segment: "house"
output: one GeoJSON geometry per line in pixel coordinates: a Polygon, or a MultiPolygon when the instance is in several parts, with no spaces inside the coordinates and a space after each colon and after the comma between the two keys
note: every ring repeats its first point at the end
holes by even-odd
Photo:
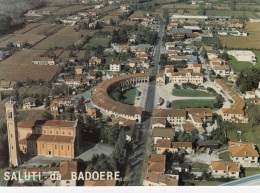
{"type": "Polygon", "coordinates": [[[255,99],[256,97],[256,93],[253,91],[245,91],[245,95],[244,98],[247,99],[255,99]]]}
{"type": "Polygon", "coordinates": [[[134,127],[136,123],[134,120],[129,120],[123,117],[119,116],[115,117],[113,117],[112,120],[111,125],[115,124],[119,124],[120,126],[127,127],[134,127]]]}
{"type": "Polygon", "coordinates": [[[0,84],[0,90],[13,90],[17,88],[17,81],[6,81],[2,80],[0,84]]]}
{"type": "Polygon", "coordinates": [[[31,97],[28,97],[24,99],[23,102],[23,109],[30,109],[34,107],[36,107],[36,102],[35,98],[31,97]]]}
{"type": "Polygon", "coordinates": [[[232,157],[230,157],[232,161],[240,164],[241,166],[246,167],[257,167],[259,166],[258,161],[259,157],[259,153],[258,153],[256,144],[252,143],[244,142],[233,142],[229,141],[228,143],[231,156],[232,157]]]}
{"type": "Polygon", "coordinates": [[[144,177],[143,186],[178,186],[178,181],[179,180],[175,179],[169,175],[163,174],[162,175],[152,172],[146,172],[144,177]]]}
{"type": "Polygon", "coordinates": [[[163,73],[161,72],[162,73],[158,73],[156,77],[156,83],[158,86],[162,86],[165,85],[165,79],[163,73]]]}
{"type": "Polygon", "coordinates": [[[222,108],[222,117],[224,121],[226,121],[238,123],[248,123],[248,116],[249,115],[245,114],[244,110],[236,108],[222,108]]]}
{"type": "Polygon", "coordinates": [[[110,71],[115,72],[120,72],[121,71],[121,67],[122,63],[121,61],[112,61],[110,64],[110,71]]]}
{"type": "Polygon", "coordinates": [[[43,65],[55,65],[55,59],[54,58],[46,57],[41,57],[39,58],[34,58],[32,62],[32,64],[43,65]]]}
{"type": "Polygon", "coordinates": [[[226,65],[222,65],[224,66],[215,66],[213,69],[217,76],[218,74],[222,77],[233,75],[234,72],[231,70],[230,66],[226,65]]]}
{"type": "Polygon", "coordinates": [[[104,4],[99,4],[101,5],[95,5],[95,9],[100,9],[104,7],[104,4]]]}
{"type": "Polygon", "coordinates": [[[154,144],[157,144],[157,142],[159,139],[163,140],[161,139],[169,140],[173,141],[175,136],[175,130],[172,128],[166,129],[168,128],[154,128],[153,131],[153,135],[152,135],[154,142],[154,144]]]}
{"type": "Polygon", "coordinates": [[[165,45],[166,50],[169,50],[170,47],[175,47],[175,42],[166,42],[165,45]]]}
{"type": "Polygon", "coordinates": [[[58,107],[69,107],[74,106],[74,99],[69,97],[65,97],[67,98],[58,98],[53,101],[53,102],[58,104],[58,107]]]}
{"type": "Polygon", "coordinates": [[[107,72],[106,73],[106,79],[110,79],[115,77],[117,75],[113,72],[109,71],[107,72]]]}
{"type": "Polygon", "coordinates": [[[60,174],[61,178],[60,182],[60,186],[76,186],[77,184],[76,185],[76,180],[74,179],[72,179],[72,172],[77,172],[77,161],[62,161],[64,162],[60,162],[60,174]]]}
{"type": "Polygon", "coordinates": [[[154,109],[153,114],[153,118],[166,118],[167,121],[172,125],[179,125],[183,124],[186,119],[187,115],[185,110],[177,109],[154,109]]]}
{"type": "Polygon", "coordinates": [[[92,119],[96,119],[97,117],[97,112],[95,108],[93,109],[88,109],[87,112],[87,116],[91,117],[92,119]]]}
{"type": "Polygon", "coordinates": [[[120,6],[120,10],[126,12],[129,10],[129,5],[125,4],[121,5],[120,6]]]}
{"type": "Polygon", "coordinates": [[[191,69],[193,73],[201,73],[202,64],[196,63],[188,63],[188,68],[186,69],[191,69]]]}
{"type": "Polygon", "coordinates": [[[166,156],[164,155],[155,154],[151,154],[151,156],[148,162],[147,171],[148,172],[153,172],[157,174],[161,174],[165,173],[166,167],[166,156]]]}
{"type": "Polygon", "coordinates": [[[83,67],[81,66],[76,66],[75,69],[75,74],[78,75],[82,75],[83,73],[83,67]]]}
{"type": "Polygon", "coordinates": [[[96,57],[91,57],[91,59],[89,59],[89,66],[94,66],[95,67],[101,64],[101,59],[100,59],[96,57]]]}
{"type": "Polygon", "coordinates": [[[153,118],[152,121],[152,129],[157,128],[165,128],[166,126],[166,118],[153,118]]]}
{"type": "Polygon", "coordinates": [[[172,169],[177,170],[181,173],[182,172],[190,172],[190,166],[184,163],[173,163],[171,167],[172,169]]]}
{"type": "Polygon", "coordinates": [[[198,115],[203,122],[203,124],[208,125],[210,125],[212,122],[213,118],[212,109],[210,108],[185,108],[185,109],[188,113],[190,115],[198,115]]]}
{"type": "Polygon", "coordinates": [[[172,143],[171,140],[163,139],[158,139],[156,142],[155,149],[156,147],[156,153],[159,154],[163,154],[165,151],[174,153],[177,152],[178,152],[178,148],[174,147],[172,147],[172,143]]]}
{"type": "Polygon", "coordinates": [[[239,164],[235,162],[231,162],[217,161],[211,161],[211,165],[209,166],[209,170],[213,178],[239,178],[239,175],[241,171],[240,168],[239,164]]]}
{"type": "Polygon", "coordinates": [[[166,77],[171,77],[171,75],[174,71],[175,68],[174,65],[166,65],[165,68],[165,72],[164,72],[166,77]]]}
{"type": "Polygon", "coordinates": [[[180,151],[182,148],[186,153],[190,154],[194,154],[195,151],[194,150],[192,146],[192,142],[172,142],[172,147],[175,148],[176,148],[180,151]]]}

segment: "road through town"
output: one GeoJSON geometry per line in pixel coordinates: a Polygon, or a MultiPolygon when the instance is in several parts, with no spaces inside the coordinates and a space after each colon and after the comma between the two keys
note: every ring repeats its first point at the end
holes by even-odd
{"type": "Polygon", "coordinates": [[[146,148],[146,144],[149,136],[149,132],[151,125],[152,114],[154,107],[155,94],[156,84],[156,74],[158,73],[159,69],[160,54],[162,42],[163,32],[164,26],[162,18],[161,18],[157,16],[160,22],[159,32],[158,34],[159,38],[157,43],[154,49],[154,54],[153,58],[154,66],[152,66],[151,73],[151,81],[148,83],[144,108],[144,113],[142,123],[139,127],[142,131],[142,136],[140,141],[139,142],[138,147],[134,154],[131,166],[130,179],[128,185],[131,186],[136,186],[141,185],[142,181],[142,175],[143,177],[142,169],[145,163],[143,159],[145,155],[148,150],[146,148]]]}

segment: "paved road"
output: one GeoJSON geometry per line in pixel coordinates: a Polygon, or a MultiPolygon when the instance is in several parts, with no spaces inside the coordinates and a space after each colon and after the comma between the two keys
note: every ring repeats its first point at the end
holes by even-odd
{"type": "Polygon", "coordinates": [[[155,64],[151,71],[151,78],[152,80],[148,83],[146,97],[144,108],[144,114],[142,122],[143,123],[139,126],[142,131],[142,137],[139,143],[139,145],[133,156],[132,166],[130,175],[129,186],[137,186],[142,184],[142,177],[143,175],[141,169],[142,171],[143,164],[147,163],[143,162],[143,158],[147,150],[146,149],[146,143],[148,139],[148,136],[149,130],[151,126],[152,113],[154,108],[155,93],[156,85],[156,74],[158,73],[159,69],[160,54],[162,42],[163,30],[164,26],[163,21],[160,17],[159,39],[157,44],[154,49],[154,56],[153,60],[155,64]]]}
{"type": "Polygon", "coordinates": [[[221,186],[260,186],[260,174],[256,174],[258,175],[255,175],[243,178],[236,180],[220,185],[221,186]]]}

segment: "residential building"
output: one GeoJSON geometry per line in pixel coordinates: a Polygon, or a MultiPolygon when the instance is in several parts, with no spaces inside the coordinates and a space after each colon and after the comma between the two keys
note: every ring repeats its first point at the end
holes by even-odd
{"type": "Polygon", "coordinates": [[[157,142],[159,139],[163,139],[173,141],[175,136],[175,130],[172,128],[154,128],[153,131],[153,135],[152,135],[154,142],[154,144],[157,144],[157,142]]]}
{"type": "Polygon", "coordinates": [[[178,180],[173,178],[169,175],[163,174],[158,174],[154,172],[146,172],[144,177],[143,186],[178,186],[178,180]]]}
{"type": "Polygon", "coordinates": [[[32,64],[43,65],[55,65],[55,59],[54,58],[46,57],[41,57],[39,58],[34,58],[32,62],[32,64]]]}
{"type": "Polygon", "coordinates": [[[244,110],[239,109],[235,108],[222,108],[222,117],[224,121],[234,122],[237,123],[248,123],[248,116],[249,115],[245,114],[244,110]]]}
{"type": "Polygon", "coordinates": [[[231,162],[217,161],[211,161],[211,165],[209,167],[209,171],[211,172],[211,176],[214,178],[239,178],[239,175],[241,171],[240,168],[239,164],[235,162],[231,162]]]}
{"type": "Polygon", "coordinates": [[[112,61],[110,64],[110,71],[120,72],[121,70],[121,68],[122,62],[118,61],[119,62],[115,61],[112,61]]]}
{"type": "Polygon", "coordinates": [[[172,147],[175,148],[176,148],[180,151],[181,149],[185,151],[185,152],[189,154],[193,154],[195,151],[192,146],[192,142],[172,142],[172,147]]]}
{"type": "Polygon", "coordinates": [[[172,125],[180,125],[184,123],[187,117],[186,111],[185,110],[177,109],[154,109],[153,116],[153,118],[166,118],[167,121],[172,125]]]}
{"type": "Polygon", "coordinates": [[[158,73],[156,77],[156,83],[158,86],[162,86],[165,85],[165,78],[163,73],[161,72],[162,73],[158,73]]]}
{"type": "Polygon", "coordinates": [[[153,118],[152,121],[152,129],[157,128],[165,128],[166,126],[166,118],[153,118]]]}
{"type": "Polygon", "coordinates": [[[157,174],[161,174],[165,173],[166,167],[166,156],[164,155],[155,154],[151,154],[151,156],[148,162],[147,171],[148,172],[153,172],[157,174]]]}
{"type": "Polygon", "coordinates": [[[96,57],[91,57],[93,58],[89,59],[89,66],[93,66],[96,67],[101,64],[101,59],[100,59],[96,57]]]}
{"type": "Polygon", "coordinates": [[[155,150],[156,148],[156,153],[158,154],[162,154],[166,151],[171,152],[173,153],[178,152],[178,148],[174,147],[172,147],[172,143],[171,140],[163,139],[159,139],[156,141],[155,150]]]}
{"type": "Polygon", "coordinates": [[[30,109],[34,107],[36,107],[36,99],[32,97],[28,97],[24,99],[23,102],[23,109],[30,109]]]}
{"type": "Polygon", "coordinates": [[[17,81],[6,81],[2,80],[0,84],[0,90],[13,90],[17,88],[17,81]]]}
{"type": "Polygon", "coordinates": [[[237,163],[244,167],[257,167],[259,166],[258,161],[259,157],[259,153],[258,153],[256,144],[252,143],[244,142],[233,142],[229,141],[228,143],[231,156],[232,157],[230,157],[232,161],[237,163]]]}
{"type": "Polygon", "coordinates": [[[77,184],[77,180],[73,179],[72,178],[72,172],[78,173],[77,172],[77,161],[62,161],[64,162],[60,162],[60,174],[61,178],[60,182],[60,186],[76,186],[77,184]]]}

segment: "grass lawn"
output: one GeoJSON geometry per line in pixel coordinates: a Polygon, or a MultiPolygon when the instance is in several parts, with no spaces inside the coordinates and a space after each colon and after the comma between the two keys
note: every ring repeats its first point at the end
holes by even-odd
{"type": "Polygon", "coordinates": [[[219,154],[219,159],[222,159],[224,161],[232,161],[230,158],[230,152],[228,151],[226,152],[225,152],[221,154],[219,154]]]}
{"type": "Polygon", "coordinates": [[[260,144],[260,125],[252,126],[249,124],[236,123],[232,123],[232,124],[234,127],[235,128],[231,131],[227,131],[227,134],[230,141],[236,141],[238,140],[236,132],[238,130],[242,131],[242,135],[238,137],[244,142],[252,142],[258,144],[260,144]]]}
{"type": "Polygon", "coordinates": [[[254,67],[259,68],[260,68],[260,51],[253,51],[257,59],[257,62],[254,67]]]}
{"type": "Polygon", "coordinates": [[[125,104],[134,105],[135,98],[136,94],[136,88],[131,88],[133,89],[126,90],[124,94],[124,102],[125,104]]]}
{"type": "Polygon", "coordinates": [[[246,177],[252,175],[259,174],[260,172],[260,168],[245,168],[245,175],[246,177]]]}
{"type": "Polygon", "coordinates": [[[21,87],[18,89],[19,95],[28,94],[26,95],[39,94],[45,94],[43,93],[48,94],[50,91],[50,89],[46,87],[42,86],[24,86],[26,87],[21,87]]]}
{"type": "Polygon", "coordinates": [[[229,63],[227,64],[229,64],[233,67],[238,71],[241,71],[247,69],[252,66],[254,65],[250,62],[241,62],[237,61],[235,57],[231,56],[231,60],[227,62],[229,63]]]}
{"type": "Polygon", "coordinates": [[[172,101],[171,107],[174,109],[178,109],[191,108],[198,108],[209,107],[213,109],[214,107],[214,102],[215,104],[216,100],[205,100],[197,99],[194,99],[190,100],[178,100],[172,101]]]}
{"type": "Polygon", "coordinates": [[[173,94],[175,96],[190,97],[212,97],[213,95],[207,92],[196,90],[180,89],[173,89],[172,95],[173,94]]]}

